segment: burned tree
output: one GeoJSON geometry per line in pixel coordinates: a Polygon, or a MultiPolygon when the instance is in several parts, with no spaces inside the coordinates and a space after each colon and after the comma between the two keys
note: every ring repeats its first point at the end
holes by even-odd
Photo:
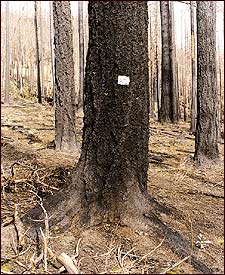
{"type": "Polygon", "coordinates": [[[212,1],[198,1],[197,4],[197,119],[195,145],[195,154],[194,158],[197,163],[203,164],[208,160],[216,160],[219,154],[217,140],[217,118],[216,114],[217,102],[217,87],[216,64],[216,3],[212,1]]]}
{"type": "Polygon", "coordinates": [[[84,34],[84,28],[83,9],[83,1],[78,1],[78,24],[79,42],[79,85],[78,104],[78,108],[84,107],[83,106],[83,93],[84,75],[84,34]]]}
{"type": "Polygon", "coordinates": [[[4,102],[5,104],[9,104],[9,98],[10,80],[10,50],[9,45],[10,47],[9,40],[9,1],[4,2],[6,3],[6,49],[5,47],[6,53],[6,58],[5,81],[5,97],[4,102]]]}
{"type": "Polygon", "coordinates": [[[55,46],[54,50],[55,62],[55,124],[56,128],[55,137],[55,144],[57,150],[69,151],[78,149],[78,145],[76,141],[76,130],[75,119],[76,115],[75,110],[75,90],[74,71],[73,48],[72,27],[70,1],[53,1],[53,12],[54,34],[54,42],[55,46]]]}
{"type": "Polygon", "coordinates": [[[197,96],[197,82],[196,63],[196,55],[195,50],[196,52],[195,41],[195,33],[194,16],[194,12],[193,1],[190,1],[190,11],[191,29],[191,49],[192,75],[192,92],[191,97],[192,95],[191,106],[191,124],[190,131],[193,133],[195,133],[196,129],[196,114],[197,96]]]}
{"type": "MultiPolygon", "coordinates": [[[[133,222],[138,223],[146,210],[149,209],[147,194],[148,149],[149,133],[149,79],[148,56],[148,15],[147,2],[138,1],[128,2],[110,2],[97,1],[89,3],[89,46],[88,50],[85,81],[84,122],[82,152],[71,183],[58,193],[46,200],[45,207],[52,218],[49,220],[50,225],[62,221],[59,225],[68,225],[71,221],[73,216],[78,215],[81,222],[99,223],[105,220],[113,221],[118,220],[128,223],[133,222]]],[[[55,11],[64,13],[54,18],[55,21],[65,16],[65,9],[56,9],[66,2],[56,1],[53,6],[55,11]]],[[[30,211],[27,217],[31,216],[34,220],[40,216],[41,210],[37,208],[30,211]]],[[[60,34],[56,27],[56,39],[60,34]]],[[[59,79],[56,79],[56,84],[59,88],[59,79]]],[[[56,50],[56,61],[59,54],[56,50]]],[[[58,68],[56,63],[56,76],[58,68]]],[[[63,80],[64,75],[59,75],[63,80]]]]}
{"type": "Polygon", "coordinates": [[[38,24],[37,20],[38,16],[38,1],[34,1],[34,21],[35,31],[36,49],[36,57],[37,75],[37,94],[38,102],[41,103],[42,103],[42,99],[41,82],[40,65],[40,49],[39,45],[38,28],[38,24]]]}
{"type": "Polygon", "coordinates": [[[161,26],[162,44],[162,83],[161,102],[161,106],[159,114],[159,122],[178,122],[178,99],[176,85],[176,79],[175,74],[176,76],[175,57],[174,39],[173,14],[173,5],[169,5],[169,1],[160,1],[161,26]]]}

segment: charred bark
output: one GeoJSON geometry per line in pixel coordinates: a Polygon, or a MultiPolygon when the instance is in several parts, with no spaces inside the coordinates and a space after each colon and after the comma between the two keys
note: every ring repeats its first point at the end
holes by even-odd
{"type": "Polygon", "coordinates": [[[197,119],[195,145],[195,154],[194,158],[197,163],[202,164],[209,160],[216,160],[219,156],[217,140],[217,119],[216,115],[217,103],[217,88],[216,65],[216,17],[215,2],[211,1],[198,1],[197,4],[197,119]]]}
{"type": "Polygon", "coordinates": [[[37,16],[38,10],[38,1],[34,1],[34,11],[35,9],[34,18],[35,33],[36,45],[36,56],[37,74],[37,94],[38,102],[41,103],[42,103],[42,98],[41,83],[40,66],[40,51],[39,46],[38,29],[38,25],[37,20],[38,14],[37,16]]]}
{"type": "Polygon", "coordinates": [[[55,124],[56,128],[55,135],[55,140],[56,150],[70,151],[79,149],[76,140],[76,126],[75,121],[76,117],[75,94],[74,68],[73,51],[72,26],[70,3],[69,1],[53,1],[53,12],[54,34],[54,42],[55,46],[54,50],[55,60],[55,124]]]}
{"type": "Polygon", "coordinates": [[[83,3],[82,1],[78,1],[78,24],[79,42],[79,85],[78,104],[78,108],[82,108],[83,106],[83,100],[84,94],[83,90],[84,86],[84,46],[84,29],[83,10],[83,3]]]}
{"type": "Polygon", "coordinates": [[[195,133],[196,129],[196,114],[197,96],[197,80],[196,61],[196,55],[195,50],[196,52],[195,43],[195,33],[194,16],[194,12],[193,1],[190,1],[190,10],[191,28],[191,53],[192,71],[192,91],[191,110],[191,122],[190,131],[193,133],[195,133]]]}
{"type": "Polygon", "coordinates": [[[4,2],[6,3],[6,58],[5,75],[5,97],[4,102],[5,104],[9,104],[9,98],[10,80],[10,50],[9,45],[10,47],[9,40],[9,1],[4,2]]]}
{"type": "Polygon", "coordinates": [[[172,17],[173,13],[173,5],[171,8],[169,5],[169,1],[160,1],[161,24],[162,44],[162,83],[161,102],[161,106],[159,120],[161,122],[173,122],[173,123],[178,121],[178,105],[177,100],[178,100],[176,88],[175,77],[176,70],[175,69],[175,59],[173,31],[172,17]]]}
{"type": "MultiPolygon", "coordinates": [[[[147,196],[148,146],[149,136],[149,79],[148,56],[148,22],[147,2],[107,2],[89,2],[89,45],[87,59],[85,83],[84,122],[82,152],[70,184],[61,191],[46,201],[45,206],[51,215],[50,225],[62,221],[60,225],[64,225],[71,222],[74,215],[78,214],[81,222],[97,223],[107,220],[113,221],[118,220],[128,223],[135,220],[137,224],[145,210],[149,208],[147,196]],[[118,76],[128,76],[131,82],[127,85],[121,85],[118,81],[118,76]]],[[[34,219],[40,215],[41,210],[34,209],[29,214],[34,219]]]]}

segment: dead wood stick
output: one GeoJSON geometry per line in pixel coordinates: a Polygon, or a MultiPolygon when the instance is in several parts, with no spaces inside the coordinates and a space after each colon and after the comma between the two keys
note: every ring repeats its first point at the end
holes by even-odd
{"type": "Polygon", "coordinates": [[[61,253],[57,258],[58,261],[62,264],[63,264],[69,274],[80,274],[78,269],[74,264],[73,260],[68,255],[64,253],[61,253]]]}
{"type": "Polygon", "coordinates": [[[180,261],[174,264],[174,265],[160,273],[161,274],[165,274],[171,270],[172,270],[176,267],[180,265],[180,264],[184,262],[191,257],[190,256],[190,255],[186,257],[180,261]]]}
{"type": "Polygon", "coordinates": [[[24,246],[25,242],[24,238],[25,236],[25,232],[23,224],[21,220],[18,215],[17,204],[14,204],[14,224],[16,229],[18,241],[18,248],[20,248],[24,246]]]}

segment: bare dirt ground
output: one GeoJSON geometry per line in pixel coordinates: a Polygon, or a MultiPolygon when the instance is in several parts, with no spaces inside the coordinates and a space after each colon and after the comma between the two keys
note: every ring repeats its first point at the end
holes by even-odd
{"type": "MultiPolygon", "coordinates": [[[[22,238],[20,234],[19,218],[37,203],[38,197],[44,198],[59,189],[70,179],[71,173],[78,160],[79,156],[55,151],[52,145],[54,138],[54,112],[52,107],[22,102],[8,106],[2,105],[1,120],[1,189],[2,231],[9,232],[2,240],[1,267],[4,274],[57,274],[66,272],[56,257],[62,253],[74,258],[80,274],[127,274],[131,273],[148,274],[224,274],[224,191],[224,167],[223,163],[224,153],[224,145],[219,142],[220,160],[213,166],[199,169],[194,166],[192,160],[194,149],[194,136],[189,134],[189,124],[183,123],[176,125],[164,125],[151,121],[151,130],[149,158],[149,178],[148,191],[159,213],[157,226],[162,229],[157,235],[150,232],[135,231],[130,228],[118,225],[105,224],[101,226],[80,230],[73,225],[69,231],[61,234],[50,232],[47,245],[54,254],[48,253],[45,259],[45,248],[42,242],[36,243],[26,237],[22,238]],[[10,235],[9,226],[17,228],[17,235],[10,235]]],[[[82,142],[82,113],[78,117],[78,140],[82,142]]]]}

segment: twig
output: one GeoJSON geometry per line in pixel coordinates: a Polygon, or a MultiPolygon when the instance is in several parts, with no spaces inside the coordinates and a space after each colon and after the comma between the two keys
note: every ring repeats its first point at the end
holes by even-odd
{"type": "Polygon", "coordinates": [[[68,255],[64,253],[61,253],[57,258],[58,261],[63,264],[69,274],[80,274],[79,270],[78,269],[74,264],[73,260],[68,255]]]}
{"type": "Polygon", "coordinates": [[[45,235],[43,232],[40,226],[40,231],[43,239],[44,249],[44,265],[46,273],[47,271],[47,257],[48,249],[49,233],[49,221],[48,214],[45,208],[44,209],[42,198],[36,194],[33,190],[30,190],[31,193],[34,193],[39,200],[39,202],[38,202],[41,207],[43,211],[45,216],[44,220],[45,226],[45,235]]]}
{"type": "Polygon", "coordinates": [[[14,204],[14,224],[16,229],[18,241],[18,248],[20,251],[20,248],[24,246],[25,242],[24,239],[26,232],[25,232],[23,224],[21,220],[18,216],[17,204],[14,204]]]}
{"type": "Polygon", "coordinates": [[[161,274],[166,274],[168,271],[172,270],[176,267],[180,265],[180,264],[184,262],[192,256],[190,255],[186,257],[180,261],[174,264],[174,265],[160,273],[161,274]]]}
{"type": "Polygon", "coordinates": [[[40,226],[40,231],[43,239],[44,249],[44,266],[46,272],[47,270],[47,253],[48,249],[46,236],[44,234],[40,226]]]}
{"type": "Polygon", "coordinates": [[[139,263],[145,259],[146,257],[150,255],[158,249],[163,243],[165,239],[165,236],[158,246],[156,246],[153,250],[149,252],[140,259],[141,260],[135,260],[139,263]]]}

